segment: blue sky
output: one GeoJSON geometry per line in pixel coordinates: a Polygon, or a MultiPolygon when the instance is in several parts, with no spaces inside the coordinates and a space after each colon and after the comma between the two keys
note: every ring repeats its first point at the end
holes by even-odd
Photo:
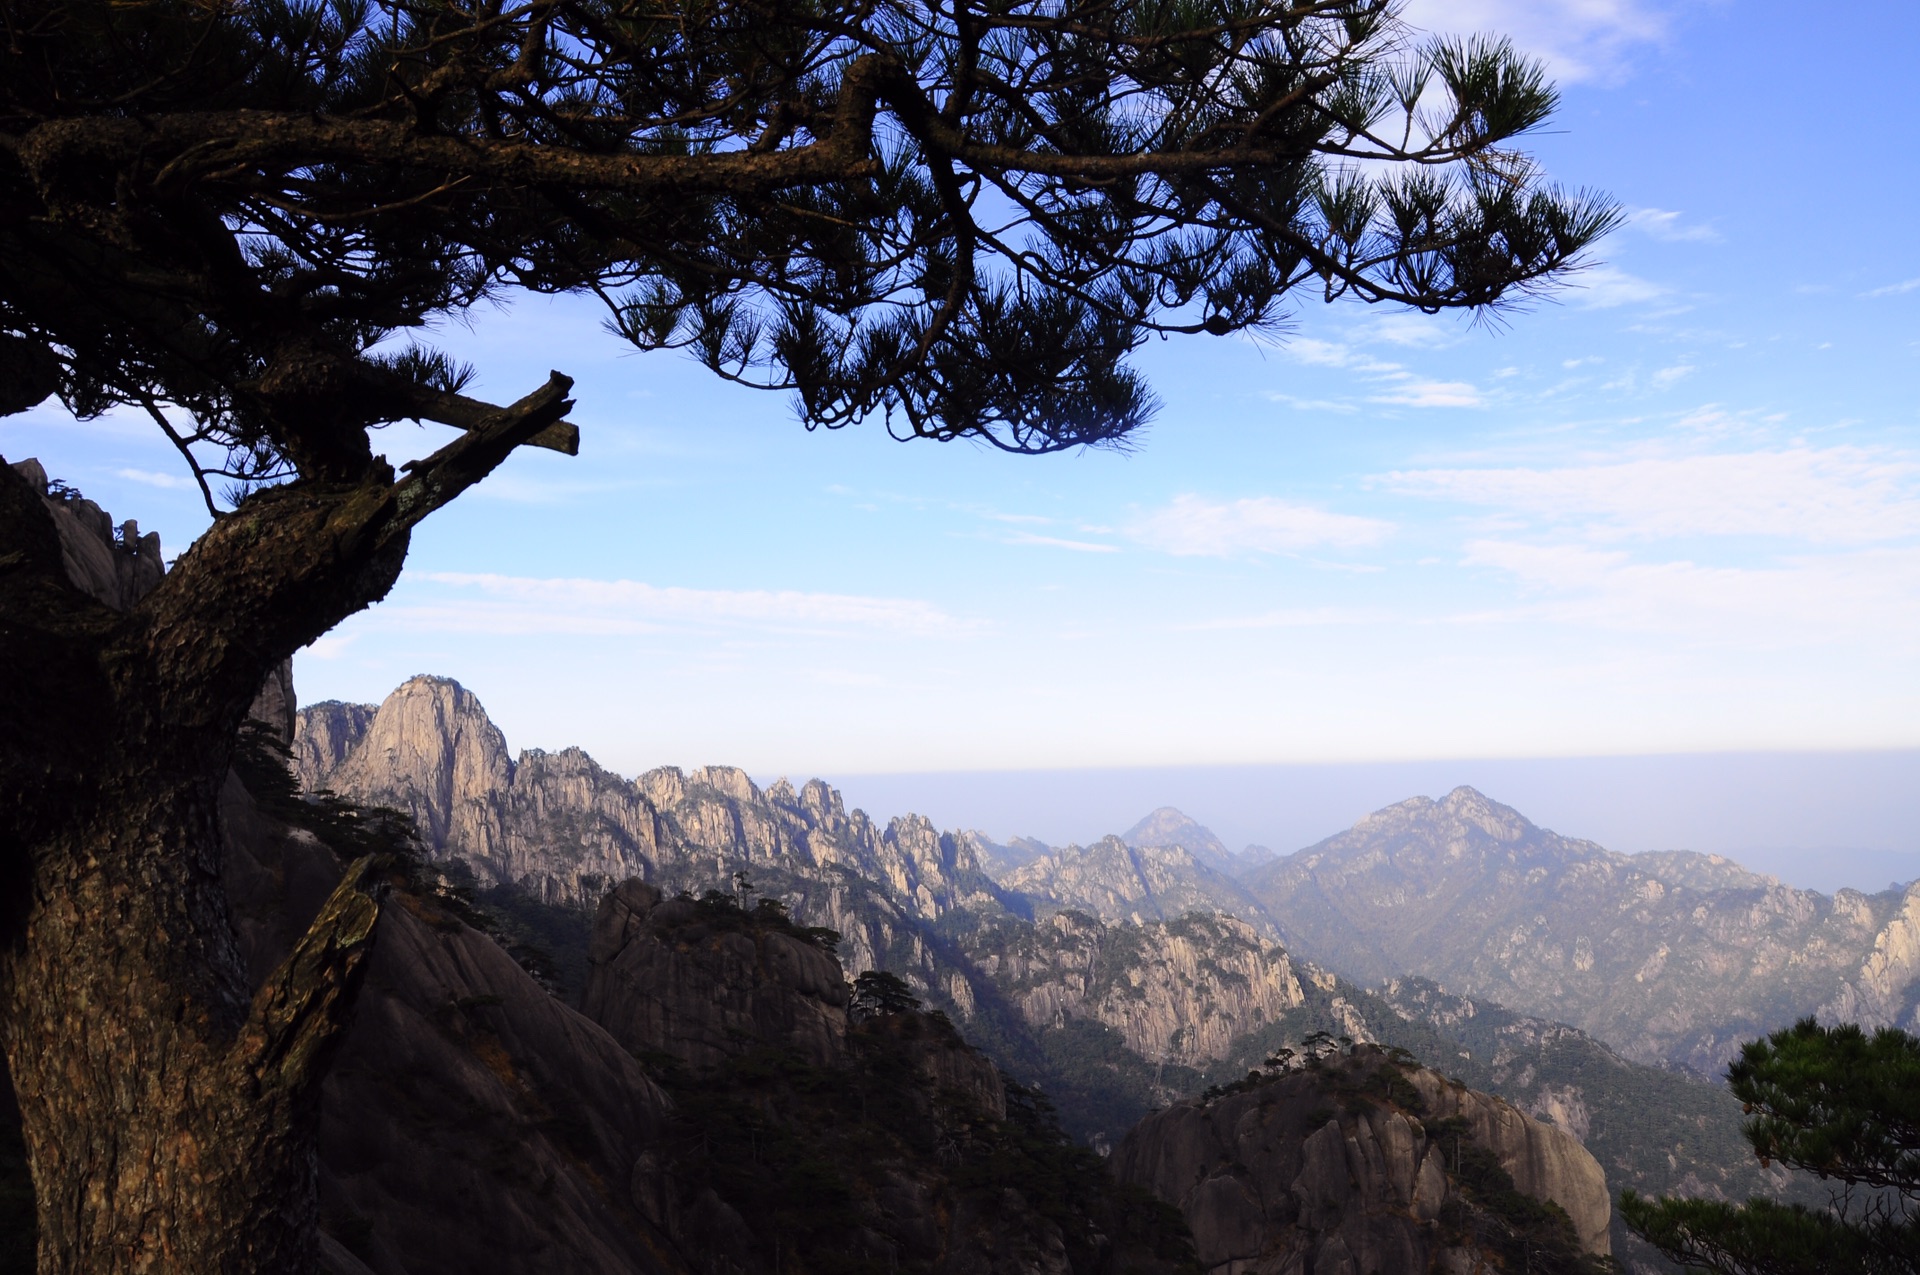
{"type": "MultiPolygon", "coordinates": [[[[1434,27],[1505,30],[1553,63],[1565,105],[1535,149],[1558,180],[1610,190],[1632,213],[1574,289],[1492,325],[1303,301],[1284,342],[1192,339],[1153,345],[1142,357],[1165,407],[1135,451],[1017,459],[969,445],[895,444],[877,427],[808,435],[781,398],[721,386],[680,357],[628,354],[579,301],[525,301],[442,335],[495,397],[516,398],[556,367],[577,377],[582,455],[525,454],[423,529],[394,595],[298,657],[301,697],[376,700],[413,672],[447,673],[477,690],[516,747],[582,745],[619,771],[726,760],[762,774],[1904,748],[1920,745],[1920,248],[1914,236],[1917,6],[1637,0],[1430,0],[1411,14],[1434,27]]],[[[149,427],[131,419],[72,424],[46,408],[0,421],[0,452],[30,456],[179,551],[205,522],[184,475],[149,427]]],[[[438,445],[439,432],[405,425],[384,440],[394,460],[438,445]]]]}

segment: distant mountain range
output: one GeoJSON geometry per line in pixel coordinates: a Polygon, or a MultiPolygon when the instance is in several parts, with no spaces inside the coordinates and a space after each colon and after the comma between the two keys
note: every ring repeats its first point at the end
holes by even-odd
{"type": "Polygon", "coordinates": [[[1753,874],[1721,858],[1683,853],[1625,856],[1536,827],[1517,812],[1464,787],[1437,801],[1417,797],[1374,813],[1348,831],[1250,873],[1242,882],[1276,920],[1288,946],[1366,983],[1417,973],[1459,992],[1577,1025],[1639,1061],[1685,1066],[1715,1076],[1741,1042],[1804,1015],[1914,1027],[1920,965],[1920,885],[1868,895],[1846,889],[1831,897],[1753,874]]]}
{"type": "Polygon", "coordinates": [[[422,676],[377,705],[315,704],[299,713],[294,762],[302,783],[410,813],[431,856],[540,932],[563,966],[583,967],[587,911],[617,882],[638,877],[667,891],[748,890],[785,899],[799,922],[839,930],[846,967],[899,973],[1011,1073],[1046,1085],[1071,1129],[1098,1145],[1111,1144],[1153,1106],[1243,1075],[1275,1048],[1317,1029],[1411,1049],[1428,1063],[1575,1131],[1620,1186],[1729,1195],[1783,1188],[1744,1155],[1737,1107],[1723,1089],[1660,1068],[1710,1075],[1740,1041],[1806,1013],[1912,1025],[1920,960],[1920,890],[1829,896],[1789,889],[1722,859],[1696,855],[1624,856],[1549,832],[1471,789],[1399,803],[1296,855],[1232,854],[1204,827],[1169,807],[1085,848],[943,831],[913,814],[877,824],[820,781],[759,787],[737,768],[659,769],[627,781],[578,750],[513,754],[477,699],[454,682],[422,676]]]}

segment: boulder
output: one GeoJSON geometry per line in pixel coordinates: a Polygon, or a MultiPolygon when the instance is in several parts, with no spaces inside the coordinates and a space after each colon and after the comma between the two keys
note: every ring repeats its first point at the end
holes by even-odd
{"type": "Polygon", "coordinates": [[[1146,1188],[1181,1209],[1193,1233],[1200,1265],[1212,1275],[1326,1275],[1500,1269],[1504,1245],[1520,1244],[1539,1270],[1585,1270],[1588,1258],[1608,1254],[1609,1199],[1603,1172],[1575,1139],[1503,1103],[1362,1044],[1303,1068],[1260,1076],[1225,1093],[1181,1102],[1142,1121],[1113,1155],[1113,1171],[1123,1180],[1146,1188]],[[1514,1187],[1529,1200],[1556,1205],[1558,1213],[1511,1199],[1514,1187]]]}

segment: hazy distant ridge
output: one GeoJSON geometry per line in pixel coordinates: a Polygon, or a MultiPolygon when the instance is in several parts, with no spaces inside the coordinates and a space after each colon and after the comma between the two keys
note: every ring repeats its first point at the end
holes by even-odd
{"type": "Polygon", "coordinates": [[[1243,884],[1262,902],[1296,952],[1368,983],[1413,973],[1520,1011],[1574,1023],[1640,1061],[1678,1063],[1715,1075],[1741,1042],[1808,1013],[1920,1028],[1915,982],[1920,973],[1920,886],[1868,895],[1846,889],[1833,896],[1788,887],[1718,857],[1684,853],[1626,856],[1537,827],[1516,811],[1461,787],[1439,801],[1417,797],[1377,811],[1346,831],[1249,874],[1243,884]]]}

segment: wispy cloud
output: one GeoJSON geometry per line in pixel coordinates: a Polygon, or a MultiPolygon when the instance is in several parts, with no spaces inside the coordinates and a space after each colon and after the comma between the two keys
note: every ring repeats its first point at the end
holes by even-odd
{"type": "Polygon", "coordinates": [[[1628,273],[1615,267],[1602,265],[1581,272],[1569,279],[1567,296],[1571,302],[1586,308],[1603,309],[1648,302],[1667,296],[1671,290],[1665,286],[1628,273]]]}
{"type": "Polygon", "coordinates": [[[129,481],[164,489],[182,489],[192,487],[194,481],[183,475],[130,468],[122,468],[115,471],[116,476],[129,481]]]}
{"type": "Polygon", "coordinates": [[[1110,544],[1055,537],[1021,532],[1006,538],[1005,543],[1017,545],[1029,545],[1058,548],[1080,552],[1103,553],[1119,553],[1118,547],[1110,544]]]}
{"type": "Polygon", "coordinates": [[[1382,623],[1394,618],[1391,613],[1381,610],[1334,607],[1317,607],[1276,610],[1248,616],[1225,617],[1176,625],[1176,631],[1225,631],[1304,628],[1382,623]]]}
{"type": "Polygon", "coordinates": [[[1479,390],[1470,383],[1455,381],[1431,381],[1414,379],[1395,386],[1386,392],[1372,397],[1372,402],[1428,408],[1441,407],[1481,407],[1485,401],[1479,390]]]}
{"type": "Polygon", "coordinates": [[[1920,468],[1914,457],[1846,447],[1645,457],[1621,462],[1551,468],[1434,469],[1391,473],[1382,482],[1397,491],[1489,507],[1554,524],[1581,522],[1589,539],[1652,539],[1694,535],[1775,537],[1818,543],[1873,543],[1920,534],[1920,468]]]}
{"type": "Polygon", "coordinates": [[[522,635],[535,634],[615,635],[652,633],[671,628],[737,628],[816,632],[872,631],[930,636],[967,636],[981,629],[980,622],[955,617],[923,600],[781,590],[711,590],[653,585],[638,581],[519,577],[489,574],[429,573],[417,578],[445,588],[446,596],[385,607],[380,614],[409,629],[522,635]]]}
{"type": "Polygon", "coordinates": [[[1457,343],[1461,338],[1457,324],[1450,324],[1440,318],[1414,313],[1381,315],[1368,322],[1363,330],[1369,339],[1406,347],[1424,349],[1443,348],[1457,343]]]}
{"type": "Polygon", "coordinates": [[[1663,41],[1670,21],[1663,7],[1640,0],[1413,0],[1406,12],[1410,20],[1426,29],[1463,34],[1496,31],[1510,35],[1518,47],[1547,61],[1556,78],[1564,82],[1616,78],[1625,72],[1628,57],[1634,49],[1663,41]]]}
{"type": "Polygon", "coordinates": [[[1156,550],[1179,556],[1237,557],[1252,554],[1281,554],[1321,547],[1357,548],[1377,544],[1393,533],[1394,525],[1385,521],[1337,513],[1272,497],[1257,497],[1215,502],[1193,494],[1182,494],[1163,507],[1141,516],[1125,529],[1133,539],[1156,550]]]}
{"type": "Polygon", "coordinates": [[[1663,389],[1669,388],[1695,371],[1695,367],[1687,364],[1678,364],[1656,371],[1650,378],[1656,388],[1663,389]]]}
{"type": "Polygon", "coordinates": [[[1627,227],[1655,239],[1667,242],[1718,242],[1722,236],[1709,224],[1683,224],[1681,212],[1648,207],[1630,209],[1625,222],[1627,227]]]}
{"type": "Polygon", "coordinates": [[[1352,404],[1336,400],[1303,398],[1279,392],[1269,392],[1264,396],[1270,401],[1288,406],[1300,411],[1319,411],[1343,414],[1350,414],[1360,410],[1352,404]]]}
{"type": "Polygon", "coordinates": [[[1910,293],[1920,289],[1920,276],[1897,283],[1877,288],[1863,293],[1864,297],[1873,298],[1910,293]]]}
{"type": "Polygon", "coordinates": [[[1744,645],[1840,639],[1857,645],[1864,637],[1909,649],[1920,632],[1920,548],[1874,549],[1827,555],[1803,555],[1765,566],[1713,566],[1686,560],[1644,561],[1622,551],[1567,544],[1542,545],[1482,539],[1467,545],[1466,564],[1505,571],[1543,601],[1518,617],[1600,627],[1685,634],[1710,641],[1735,640],[1744,645]]]}
{"type": "Polygon", "coordinates": [[[1301,338],[1289,342],[1285,348],[1290,356],[1306,364],[1350,370],[1380,387],[1368,400],[1379,404],[1425,408],[1484,407],[1485,400],[1479,389],[1470,383],[1461,381],[1441,381],[1422,378],[1402,364],[1382,359],[1348,345],[1314,338],[1301,338]]]}

